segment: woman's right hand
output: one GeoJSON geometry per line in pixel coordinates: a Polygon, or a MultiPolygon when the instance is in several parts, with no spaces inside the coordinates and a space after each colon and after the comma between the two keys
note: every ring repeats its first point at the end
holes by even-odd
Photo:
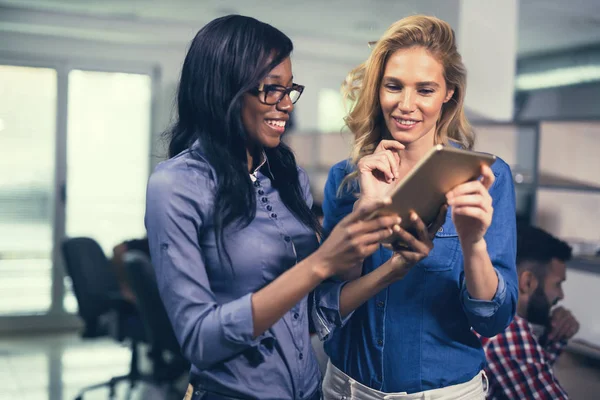
{"type": "Polygon", "coordinates": [[[400,158],[397,151],[404,149],[404,145],[395,140],[382,140],[371,155],[365,156],[360,159],[357,165],[359,176],[360,193],[361,197],[359,203],[369,202],[372,200],[380,198],[386,194],[390,187],[399,177],[400,158]]]}
{"type": "Polygon", "coordinates": [[[321,269],[323,279],[336,275],[341,276],[362,264],[363,260],[378,249],[380,242],[388,238],[399,229],[400,218],[396,215],[386,215],[367,220],[374,212],[391,203],[391,198],[384,198],[370,202],[359,207],[339,222],[328,237],[322,244],[315,254],[320,260],[316,263],[321,269]]]}

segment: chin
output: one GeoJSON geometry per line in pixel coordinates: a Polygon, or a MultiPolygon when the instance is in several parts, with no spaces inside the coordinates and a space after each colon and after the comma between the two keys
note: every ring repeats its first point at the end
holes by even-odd
{"type": "Polygon", "coordinates": [[[262,144],[264,148],[274,148],[278,147],[281,143],[281,139],[279,138],[275,139],[273,138],[269,138],[265,140],[264,140],[262,144]]]}

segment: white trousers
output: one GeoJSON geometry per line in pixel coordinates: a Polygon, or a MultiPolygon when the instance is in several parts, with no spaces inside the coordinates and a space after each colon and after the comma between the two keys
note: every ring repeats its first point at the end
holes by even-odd
{"type": "Polygon", "coordinates": [[[323,383],[323,400],[453,400],[457,399],[464,400],[485,400],[488,384],[487,377],[483,371],[477,374],[474,378],[467,382],[442,388],[424,391],[419,393],[407,394],[406,392],[396,393],[385,393],[371,388],[356,381],[337,368],[329,361],[323,383]]]}

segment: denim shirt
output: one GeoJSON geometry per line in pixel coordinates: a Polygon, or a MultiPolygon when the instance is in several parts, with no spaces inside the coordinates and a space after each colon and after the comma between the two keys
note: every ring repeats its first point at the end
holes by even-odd
{"type": "MultiPolygon", "coordinates": [[[[503,331],[510,323],[515,313],[517,300],[515,195],[510,167],[502,160],[498,158],[492,167],[496,180],[490,190],[494,211],[492,223],[485,236],[488,251],[499,280],[498,290],[491,301],[473,299],[468,293],[464,279],[463,255],[456,230],[449,209],[445,222],[435,236],[433,249],[427,257],[413,267],[404,279],[394,283],[361,306],[344,327],[336,330],[325,344],[326,351],[334,365],[356,380],[372,388],[386,392],[404,392],[413,393],[470,381],[485,365],[485,356],[480,343],[471,328],[485,336],[493,336],[503,331]]],[[[351,210],[356,199],[357,184],[337,197],[337,191],[344,177],[353,170],[348,161],[343,161],[331,167],[325,189],[324,212],[324,227],[326,234],[351,210]]],[[[392,255],[391,251],[381,248],[363,262],[363,274],[367,274],[387,261],[392,255]]]]}
{"type": "MultiPolygon", "coordinates": [[[[268,163],[255,174],[256,216],[248,226],[242,229],[225,229],[225,244],[232,263],[223,265],[218,256],[213,218],[216,184],[214,171],[202,154],[201,146],[197,142],[191,149],[157,165],[148,183],[145,218],[152,260],[155,269],[161,296],[184,355],[192,364],[191,378],[200,382],[202,389],[233,397],[252,399],[307,399],[318,390],[321,376],[311,344],[308,328],[309,310],[307,296],[258,338],[253,338],[252,295],[314,251],[319,246],[315,232],[303,224],[288,210],[271,184],[268,163]]],[[[340,283],[327,283],[319,286],[311,295],[312,314],[317,317],[316,329],[324,336],[340,324],[339,303],[340,283]]],[[[310,206],[312,202],[306,173],[299,168],[299,176],[306,203],[310,206]]]]}

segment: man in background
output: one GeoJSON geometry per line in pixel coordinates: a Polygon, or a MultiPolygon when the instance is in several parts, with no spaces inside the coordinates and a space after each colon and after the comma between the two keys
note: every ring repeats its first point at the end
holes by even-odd
{"type": "Polygon", "coordinates": [[[571,247],[566,243],[538,228],[526,225],[519,225],[517,233],[517,266],[519,293],[516,316],[505,332],[490,339],[481,337],[488,364],[486,371],[489,381],[488,399],[568,399],[568,396],[555,377],[553,366],[569,339],[573,337],[579,329],[579,323],[569,311],[562,307],[552,307],[565,297],[561,285],[566,279],[566,263],[571,257],[571,247]]]}

